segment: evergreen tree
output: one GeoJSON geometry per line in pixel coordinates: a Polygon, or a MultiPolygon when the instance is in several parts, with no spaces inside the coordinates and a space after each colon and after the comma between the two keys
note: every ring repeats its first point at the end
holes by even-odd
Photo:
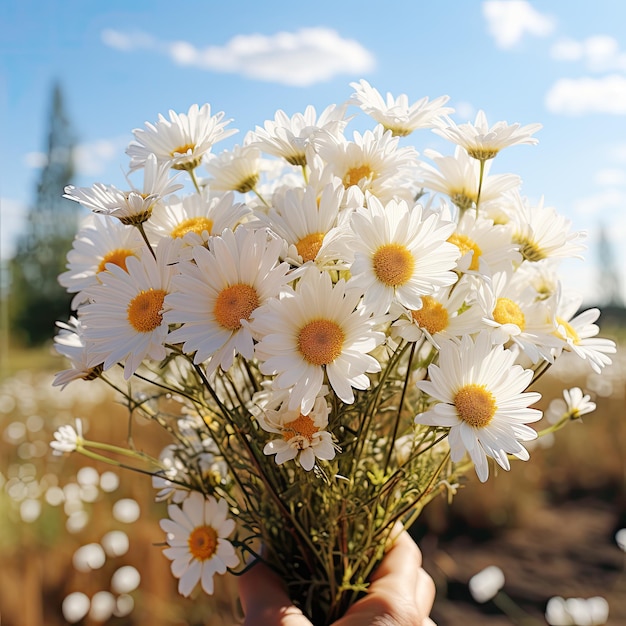
{"type": "Polygon", "coordinates": [[[62,197],[65,186],[70,183],[73,175],[73,150],[75,142],[65,110],[60,86],[55,84],[52,91],[46,164],[43,168],[37,188],[36,201],[28,213],[26,226],[17,243],[15,255],[10,263],[11,280],[10,311],[11,329],[15,338],[29,345],[41,344],[55,335],[55,320],[67,320],[70,312],[70,297],[58,283],[57,276],[64,270],[66,253],[71,247],[77,226],[79,208],[77,204],[62,197]]]}

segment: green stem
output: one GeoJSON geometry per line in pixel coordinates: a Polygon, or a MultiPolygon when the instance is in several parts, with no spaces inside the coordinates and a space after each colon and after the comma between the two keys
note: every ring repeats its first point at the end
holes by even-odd
{"type": "Polygon", "coordinates": [[[135,225],[136,227],[139,231],[146,245],[154,259],[156,260],[156,255],[151,243],[148,238],[144,228],[143,223],[140,223],[135,225]]]}
{"type": "Polygon", "coordinates": [[[202,193],[198,183],[197,178],[195,174],[195,169],[189,169],[188,172],[191,180],[198,194],[202,193]]]}

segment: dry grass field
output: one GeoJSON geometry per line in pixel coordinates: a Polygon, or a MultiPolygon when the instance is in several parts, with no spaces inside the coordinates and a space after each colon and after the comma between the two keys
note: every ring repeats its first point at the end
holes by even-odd
{"type": "MultiPolygon", "coordinates": [[[[55,362],[45,353],[18,353],[10,358],[0,383],[0,619],[3,626],[54,626],[70,622],[63,614],[63,604],[90,607],[80,624],[231,626],[237,614],[236,580],[222,577],[215,597],[180,598],[160,546],[164,538],[157,521],[165,515],[165,504],[155,503],[150,478],[76,456],[53,457],[48,444],[55,429],[79,416],[86,422],[89,438],[123,445],[127,435],[127,414],[104,385],[75,382],[62,392],[50,386],[55,362]]],[[[626,555],[615,543],[615,532],[626,525],[626,364],[623,352],[600,378],[586,368],[557,367],[540,381],[543,409],[567,387],[582,386],[597,402],[597,411],[559,432],[551,446],[535,446],[527,463],[514,463],[511,473],[501,472],[482,485],[470,476],[450,507],[441,500],[431,504],[413,530],[439,591],[433,615],[439,626],[458,625],[546,624],[544,610],[549,597],[603,597],[609,602],[609,626],[626,625],[626,555]],[[468,578],[488,565],[497,565],[505,573],[505,586],[495,601],[477,604],[468,593],[468,578]]],[[[138,421],[133,426],[136,445],[155,455],[169,441],[149,423],[138,421]]]]}

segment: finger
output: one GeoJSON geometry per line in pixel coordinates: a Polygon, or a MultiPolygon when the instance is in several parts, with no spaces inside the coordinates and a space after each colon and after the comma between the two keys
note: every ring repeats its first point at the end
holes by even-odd
{"type": "Polygon", "coordinates": [[[262,562],[258,562],[238,578],[239,593],[245,617],[244,626],[312,626],[310,622],[292,602],[281,578],[270,568],[262,562]]]}
{"type": "Polygon", "coordinates": [[[391,545],[383,559],[371,577],[371,582],[366,596],[353,605],[344,618],[338,622],[336,626],[361,626],[386,619],[388,623],[400,626],[414,626],[423,624],[428,617],[434,601],[435,593],[434,582],[421,566],[422,560],[421,552],[408,533],[401,531],[391,545]]]}
{"type": "Polygon", "coordinates": [[[384,557],[371,576],[370,592],[374,590],[386,592],[400,592],[409,594],[412,598],[417,587],[419,574],[422,563],[422,555],[420,550],[408,533],[402,530],[394,539],[384,557]]]}

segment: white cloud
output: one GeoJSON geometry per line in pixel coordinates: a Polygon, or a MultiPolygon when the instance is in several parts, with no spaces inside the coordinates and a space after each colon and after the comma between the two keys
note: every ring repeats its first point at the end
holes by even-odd
{"type": "Polygon", "coordinates": [[[619,209],[619,213],[623,213],[622,208],[626,203],[626,192],[622,190],[614,188],[608,188],[595,194],[583,197],[574,203],[574,209],[577,214],[582,216],[599,215],[604,214],[608,216],[611,209],[619,209]]]}
{"type": "Polygon", "coordinates": [[[601,72],[617,70],[626,70],[626,53],[621,50],[616,39],[608,35],[594,35],[581,41],[565,38],[560,39],[551,47],[550,54],[553,59],[559,61],[580,61],[584,63],[587,69],[596,72],[601,72]]]}
{"type": "Polygon", "coordinates": [[[621,186],[626,184],[626,172],[622,169],[618,169],[605,169],[597,171],[594,175],[593,178],[594,183],[603,186],[621,186]]]}
{"type": "Polygon", "coordinates": [[[44,168],[48,161],[47,153],[37,151],[35,152],[29,152],[24,155],[23,160],[26,166],[30,168],[37,169],[44,168]]]}
{"type": "Polygon", "coordinates": [[[304,28],[294,32],[282,32],[269,36],[260,34],[240,35],[232,38],[223,46],[211,46],[199,48],[186,41],[169,42],[158,42],[148,35],[141,33],[127,34],[111,30],[102,32],[102,39],[105,44],[122,51],[141,49],[155,50],[168,56],[177,64],[195,67],[203,70],[238,74],[252,79],[296,86],[306,86],[330,79],[339,74],[359,75],[371,71],[376,64],[373,55],[356,40],[342,38],[335,30],[324,28],[304,28]]]}
{"type": "Polygon", "coordinates": [[[77,175],[92,177],[101,175],[113,159],[119,159],[128,143],[128,137],[118,137],[111,139],[101,139],[89,142],[79,144],[75,147],[74,156],[74,164],[77,175]]]}
{"type": "Polygon", "coordinates": [[[508,49],[513,47],[521,41],[524,35],[528,34],[540,37],[545,37],[551,34],[555,27],[555,20],[551,17],[536,11],[527,0],[486,0],[482,5],[483,15],[487,21],[487,26],[490,34],[494,37],[496,44],[499,48],[508,49]]]}
{"type": "Polygon", "coordinates": [[[545,104],[548,110],[553,113],[577,116],[594,113],[626,115],[626,77],[614,74],[600,78],[584,77],[576,79],[563,78],[556,81],[545,96],[545,104]]]}
{"type": "Polygon", "coordinates": [[[115,49],[122,51],[127,52],[139,49],[149,49],[155,47],[156,43],[153,37],[140,31],[134,31],[131,33],[125,33],[111,29],[106,29],[101,32],[101,38],[104,44],[115,49]]]}
{"type": "MultiPolygon", "coordinates": [[[[75,172],[78,176],[86,176],[91,177],[101,175],[113,159],[118,159],[119,155],[123,153],[128,143],[128,137],[119,137],[111,139],[101,139],[79,144],[75,146],[73,155],[75,172]]],[[[28,152],[23,158],[25,165],[30,168],[40,169],[46,166],[48,162],[48,154],[41,152],[28,152]]]]}

